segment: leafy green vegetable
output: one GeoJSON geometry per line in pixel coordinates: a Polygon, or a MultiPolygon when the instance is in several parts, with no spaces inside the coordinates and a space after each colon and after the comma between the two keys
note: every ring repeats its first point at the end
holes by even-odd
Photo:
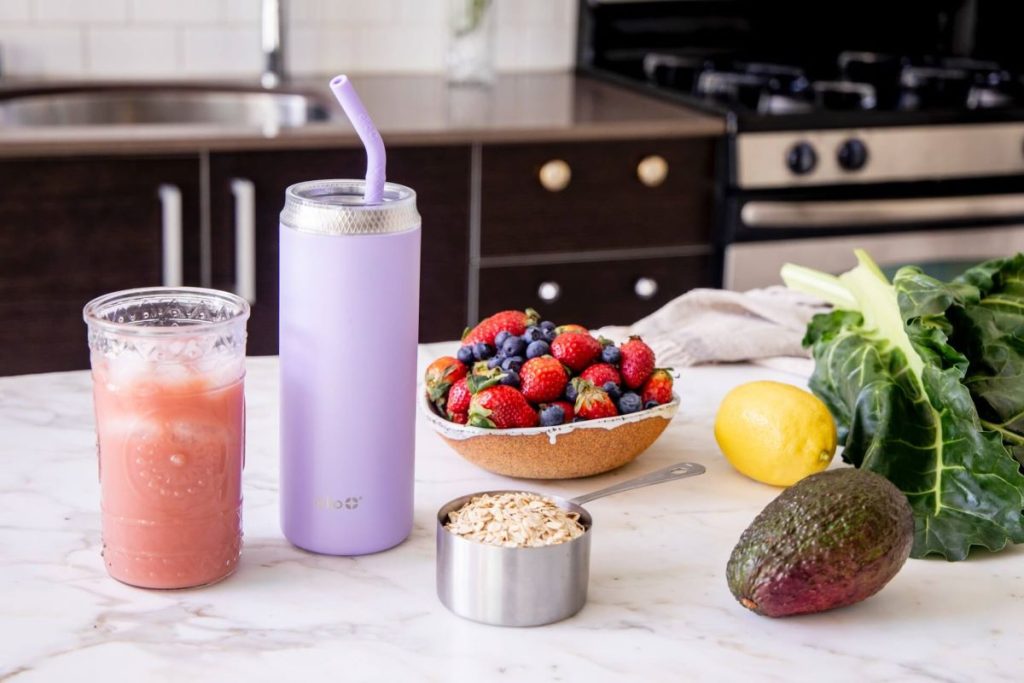
{"type": "Polygon", "coordinates": [[[891,285],[866,253],[857,251],[859,265],[839,278],[788,264],[782,271],[787,285],[828,299],[837,309],[813,318],[804,343],[812,347],[817,364],[809,386],[828,406],[838,424],[846,461],[884,475],[907,495],[915,516],[914,558],[937,553],[952,561],[966,558],[973,545],[999,551],[1009,542],[1024,542],[1024,479],[998,433],[984,428],[964,379],[971,363],[950,341],[956,326],[945,314],[953,310],[964,314],[980,301],[979,290],[968,282],[944,284],[912,268],[900,269],[891,285]]]}

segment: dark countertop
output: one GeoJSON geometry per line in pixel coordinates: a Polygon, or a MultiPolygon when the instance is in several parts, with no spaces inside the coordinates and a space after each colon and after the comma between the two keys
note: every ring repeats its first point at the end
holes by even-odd
{"type": "MultiPolygon", "coordinates": [[[[607,83],[569,73],[502,75],[493,87],[450,87],[442,76],[373,76],[352,78],[388,145],[431,145],[446,144],[718,136],[726,130],[722,118],[641,95],[607,83]]],[[[307,94],[321,101],[337,117],[299,127],[266,130],[254,125],[133,125],[16,127],[0,125],[0,156],[12,157],[99,154],[173,153],[356,146],[359,140],[330,97],[326,78],[294,81],[282,90],[307,94]]],[[[57,83],[5,82],[0,89],[0,100],[26,88],[117,87],[117,82],[57,83]]],[[[216,84],[235,88],[254,87],[252,83],[235,81],[216,84]]],[[[160,82],[158,87],[195,86],[195,82],[160,82]]]]}

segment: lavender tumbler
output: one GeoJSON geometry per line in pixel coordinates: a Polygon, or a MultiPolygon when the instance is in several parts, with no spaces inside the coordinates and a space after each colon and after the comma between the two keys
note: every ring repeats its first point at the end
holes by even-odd
{"type": "Polygon", "coordinates": [[[281,500],[282,529],[287,539],[299,548],[331,555],[360,555],[388,549],[405,540],[413,523],[414,435],[421,223],[413,190],[397,184],[385,183],[382,202],[364,202],[364,180],[319,180],[289,186],[280,226],[281,500]]]}

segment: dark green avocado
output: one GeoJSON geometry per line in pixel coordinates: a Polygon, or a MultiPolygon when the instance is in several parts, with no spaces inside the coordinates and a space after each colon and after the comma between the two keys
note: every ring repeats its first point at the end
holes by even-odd
{"type": "Polygon", "coordinates": [[[845,468],[820,473],[807,477],[785,491],[768,505],[742,534],[728,562],[726,571],[729,588],[740,603],[758,614],[773,617],[819,612],[856,603],[878,592],[895,576],[908,558],[913,540],[914,523],[911,509],[904,494],[885,478],[868,470],[845,468]]]}

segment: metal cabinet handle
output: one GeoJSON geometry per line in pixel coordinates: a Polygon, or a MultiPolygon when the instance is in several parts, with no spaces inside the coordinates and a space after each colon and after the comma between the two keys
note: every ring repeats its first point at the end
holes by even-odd
{"type": "Polygon", "coordinates": [[[666,180],[669,170],[668,162],[661,155],[650,155],[643,158],[637,165],[636,174],[640,182],[647,187],[653,188],[662,185],[666,180]]]}
{"type": "Polygon", "coordinates": [[[234,198],[235,226],[235,252],[236,278],[235,293],[250,303],[255,303],[256,297],[255,194],[254,183],[250,180],[241,178],[233,178],[229,184],[234,198]]]}
{"type": "Polygon", "coordinates": [[[544,188],[552,192],[558,192],[563,190],[570,184],[572,173],[571,168],[566,161],[559,159],[554,159],[545,163],[541,168],[538,175],[539,181],[544,188]]]}
{"type": "Polygon", "coordinates": [[[634,291],[637,297],[644,300],[648,300],[654,297],[658,293],[659,285],[655,279],[647,277],[639,277],[634,284],[634,291]]]}
{"type": "Polygon", "coordinates": [[[557,282],[551,281],[545,281],[540,284],[537,291],[539,299],[547,303],[552,303],[558,300],[561,294],[561,287],[557,282]]]}
{"type": "Polygon", "coordinates": [[[180,188],[172,184],[161,184],[158,188],[158,196],[161,204],[162,246],[162,282],[165,287],[180,287],[183,283],[183,239],[182,216],[182,197],[180,188]]]}

